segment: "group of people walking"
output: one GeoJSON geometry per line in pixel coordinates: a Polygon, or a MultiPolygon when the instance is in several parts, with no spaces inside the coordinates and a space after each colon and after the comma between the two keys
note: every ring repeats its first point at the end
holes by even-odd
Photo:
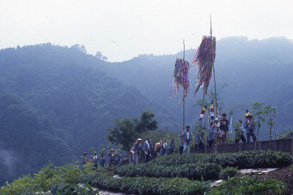
{"type": "MultiPolygon", "coordinates": [[[[151,138],[146,139],[142,144],[142,138],[138,138],[130,151],[128,156],[129,160],[129,163],[137,164],[142,161],[144,162],[148,162],[152,159],[153,155],[157,156],[163,156],[171,154],[175,151],[175,142],[173,137],[169,142],[165,139],[161,139],[158,143],[153,144],[151,138]]],[[[208,130],[208,134],[207,138],[208,142],[208,146],[211,147],[214,145],[227,143],[227,137],[229,126],[229,122],[226,118],[226,114],[224,112],[221,119],[215,118],[213,122],[211,122],[208,130]]],[[[204,139],[205,133],[201,130],[198,131],[193,135],[190,130],[190,126],[186,126],[185,130],[182,128],[179,133],[179,150],[180,154],[190,153],[190,147],[193,141],[195,141],[194,145],[196,150],[204,148],[204,139]]],[[[256,141],[255,131],[255,127],[254,123],[252,119],[253,115],[248,112],[245,116],[246,118],[243,124],[242,118],[237,123],[235,130],[235,143],[244,142],[250,142],[250,138],[252,137],[253,141],[256,141]]],[[[122,163],[121,151],[109,148],[108,154],[109,160],[109,165],[118,165],[122,163]]],[[[105,154],[103,153],[98,156],[95,151],[92,160],[95,167],[99,166],[104,167],[106,162],[105,154]]],[[[82,157],[80,164],[82,166],[87,163],[87,153],[85,152],[82,157]]]]}
{"type": "Polygon", "coordinates": [[[143,161],[145,162],[149,162],[153,156],[153,155],[160,156],[168,155],[174,152],[175,150],[175,142],[173,137],[169,143],[164,139],[154,145],[153,144],[151,138],[148,138],[142,145],[142,139],[140,138],[139,137],[136,141],[136,142],[132,148],[129,153],[129,162],[134,164],[138,164],[140,160],[140,159],[144,159],[143,161]]]}

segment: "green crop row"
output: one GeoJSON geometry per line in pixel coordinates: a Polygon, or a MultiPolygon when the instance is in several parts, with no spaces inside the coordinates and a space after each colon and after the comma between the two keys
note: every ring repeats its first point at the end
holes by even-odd
{"type": "Polygon", "coordinates": [[[117,192],[123,192],[129,194],[158,194],[156,195],[164,194],[162,195],[169,194],[203,194],[209,190],[209,182],[192,181],[186,178],[160,178],[138,177],[131,177],[115,178],[105,175],[98,173],[88,174],[81,177],[81,182],[88,183],[93,186],[104,189],[117,192]]]}
{"type": "Polygon", "coordinates": [[[104,175],[100,173],[90,173],[92,174],[82,175],[81,182],[90,184],[92,186],[108,190],[110,191],[121,192],[129,194],[142,194],[146,195],[151,194],[158,194],[156,195],[165,194],[174,195],[181,194],[216,195],[248,194],[280,194],[288,189],[286,183],[272,179],[258,180],[257,177],[252,177],[245,175],[241,175],[237,177],[230,178],[217,188],[213,189],[209,187],[211,183],[207,182],[199,181],[193,181],[186,178],[163,178],[141,177],[132,177],[114,178],[108,175],[104,175]]]}
{"type": "Polygon", "coordinates": [[[276,152],[268,150],[270,151],[245,151],[236,153],[218,154],[188,154],[182,155],[178,154],[174,154],[164,157],[157,158],[148,163],[155,165],[172,166],[176,166],[185,164],[204,163],[213,163],[219,165],[223,167],[236,167],[240,169],[243,168],[259,168],[278,167],[287,166],[292,163],[292,156],[288,153],[276,152]]]}
{"type": "Polygon", "coordinates": [[[188,178],[194,180],[210,180],[217,179],[219,176],[220,172],[222,168],[218,165],[210,163],[202,164],[204,163],[198,163],[194,164],[186,164],[175,166],[167,166],[151,164],[128,165],[120,167],[116,169],[116,174],[121,175],[119,176],[134,177],[138,176],[151,177],[177,177],[188,178]]]}

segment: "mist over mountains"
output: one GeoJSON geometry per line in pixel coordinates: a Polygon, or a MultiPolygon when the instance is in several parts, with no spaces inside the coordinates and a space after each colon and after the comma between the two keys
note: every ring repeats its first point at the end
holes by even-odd
{"type": "MultiPolygon", "coordinates": [[[[113,127],[115,118],[119,119],[139,117],[142,111],[149,110],[155,113],[159,123],[159,127],[163,129],[176,130],[182,127],[182,105],[178,104],[182,92],[170,101],[170,93],[172,81],[172,74],[176,58],[183,54],[158,56],[150,55],[142,55],[125,62],[117,63],[109,63],[91,55],[87,55],[84,47],[76,45],[69,48],[48,44],[11,48],[0,50],[0,158],[0,173],[0,184],[26,173],[31,173],[36,171],[51,160],[54,164],[59,165],[75,161],[83,151],[87,151],[92,146],[96,147],[101,143],[105,143],[106,129],[113,127]]],[[[278,114],[274,131],[281,129],[293,127],[292,117],[293,99],[293,42],[285,38],[274,38],[263,40],[248,40],[244,37],[230,37],[217,41],[217,53],[215,65],[220,108],[220,112],[227,112],[233,107],[233,121],[244,117],[245,109],[252,110],[252,103],[261,102],[276,106],[278,114]]],[[[195,87],[196,66],[192,65],[190,69],[190,80],[192,84],[189,95],[186,100],[186,123],[194,128],[198,120],[201,109],[197,102],[203,97],[201,92],[192,98],[195,87]]],[[[260,132],[261,139],[267,139],[269,135],[268,127],[264,124],[260,132]]],[[[186,58],[191,61],[196,50],[186,50],[186,58]]],[[[211,81],[209,90],[213,90],[213,82],[211,81]]],[[[209,92],[206,99],[210,103],[209,92]]]]}

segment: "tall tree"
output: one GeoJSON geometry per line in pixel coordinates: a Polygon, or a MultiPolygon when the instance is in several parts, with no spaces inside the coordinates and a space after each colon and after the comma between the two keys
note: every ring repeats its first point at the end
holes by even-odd
{"type": "Polygon", "coordinates": [[[144,132],[156,130],[157,128],[158,121],[154,119],[155,115],[155,114],[149,111],[146,111],[141,114],[140,120],[127,118],[122,120],[117,120],[116,118],[115,127],[112,129],[107,129],[107,130],[110,134],[107,138],[110,142],[111,143],[116,145],[119,144],[123,145],[122,149],[128,151],[131,149],[132,145],[139,136],[140,134],[144,132]]]}

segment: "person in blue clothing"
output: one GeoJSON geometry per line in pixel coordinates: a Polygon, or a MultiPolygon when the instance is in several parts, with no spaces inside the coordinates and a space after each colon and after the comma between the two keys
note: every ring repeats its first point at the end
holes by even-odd
{"type": "Polygon", "coordinates": [[[174,138],[172,138],[169,144],[169,146],[167,150],[167,155],[172,154],[175,150],[175,142],[174,138]]]}
{"type": "Polygon", "coordinates": [[[150,158],[152,157],[151,152],[152,145],[151,144],[151,140],[149,137],[144,143],[143,149],[145,156],[145,161],[146,163],[149,162],[150,158]]]}
{"type": "Polygon", "coordinates": [[[208,137],[209,147],[212,147],[213,146],[215,142],[215,138],[217,133],[217,130],[213,127],[214,123],[212,121],[210,124],[210,127],[208,131],[208,137]]]}
{"type": "Polygon", "coordinates": [[[164,156],[166,153],[167,147],[167,143],[165,139],[161,140],[160,141],[160,156],[164,156]]]}
{"type": "Polygon", "coordinates": [[[189,153],[190,153],[190,147],[192,140],[192,135],[190,131],[190,126],[186,126],[186,130],[183,135],[182,139],[184,148],[183,151],[184,154],[189,153]]]}
{"type": "Polygon", "coordinates": [[[183,139],[183,135],[185,131],[184,132],[184,128],[182,128],[179,133],[179,137],[180,141],[179,146],[179,151],[181,155],[183,152],[184,146],[183,139]]]}
{"type": "Polygon", "coordinates": [[[101,154],[98,159],[99,164],[101,167],[105,167],[106,160],[105,157],[105,153],[101,153],[101,154]]]}
{"type": "Polygon", "coordinates": [[[139,137],[134,145],[133,149],[134,155],[134,162],[132,163],[137,164],[139,163],[139,160],[141,156],[142,145],[141,143],[142,139],[140,138],[139,137]]]}
{"type": "Polygon", "coordinates": [[[255,128],[254,123],[252,119],[253,115],[248,112],[246,115],[246,120],[244,124],[244,128],[246,129],[247,138],[247,142],[250,142],[250,136],[252,136],[253,140],[254,143],[256,141],[255,128]]]}
{"type": "Polygon", "coordinates": [[[84,152],[80,162],[80,166],[83,172],[84,166],[86,163],[87,165],[87,160],[88,162],[87,157],[87,152],[84,152]]]}

